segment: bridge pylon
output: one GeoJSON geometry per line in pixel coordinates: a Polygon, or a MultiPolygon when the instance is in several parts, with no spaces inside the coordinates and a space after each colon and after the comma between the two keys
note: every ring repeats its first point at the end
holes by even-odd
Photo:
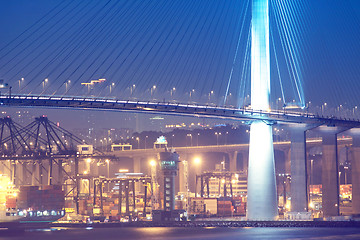
{"type": "MultiPolygon", "coordinates": [[[[256,120],[251,124],[250,131],[249,163],[248,170],[248,193],[247,216],[247,220],[275,220],[278,215],[275,170],[272,129],[272,124],[261,120],[256,120]]],[[[251,51],[251,105],[252,109],[260,111],[268,111],[270,108],[270,68],[269,23],[269,0],[252,0],[252,19],[251,32],[252,36],[251,51]]]]}

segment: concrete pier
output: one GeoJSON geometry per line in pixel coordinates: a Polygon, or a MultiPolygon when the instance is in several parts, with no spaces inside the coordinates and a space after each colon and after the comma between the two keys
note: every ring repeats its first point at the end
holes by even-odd
{"type": "Polygon", "coordinates": [[[307,197],[307,190],[306,157],[306,127],[295,127],[291,129],[291,154],[290,152],[291,158],[291,212],[307,212],[308,208],[307,197]]]}
{"type": "Polygon", "coordinates": [[[338,173],[338,168],[337,145],[337,135],[334,131],[330,131],[326,133],[322,133],[322,149],[323,147],[322,156],[322,206],[324,217],[337,216],[339,215],[339,196],[338,173]]]}

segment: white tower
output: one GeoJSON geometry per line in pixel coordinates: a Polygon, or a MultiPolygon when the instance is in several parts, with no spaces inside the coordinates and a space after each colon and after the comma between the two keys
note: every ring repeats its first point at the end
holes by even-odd
{"type": "MultiPolygon", "coordinates": [[[[278,216],[274,157],[273,145],[272,126],[263,121],[257,120],[252,123],[250,129],[250,143],[249,156],[248,179],[248,193],[247,216],[247,220],[275,220],[278,216]]],[[[252,35],[251,56],[251,103],[252,109],[256,110],[267,111],[270,107],[270,61],[269,38],[269,0],[252,0],[252,27],[251,31],[252,35]]]]}

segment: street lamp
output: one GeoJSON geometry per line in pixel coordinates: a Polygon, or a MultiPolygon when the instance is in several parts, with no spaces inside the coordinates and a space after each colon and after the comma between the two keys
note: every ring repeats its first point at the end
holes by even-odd
{"type": "Polygon", "coordinates": [[[144,149],[146,149],[147,145],[147,140],[148,136],[146,136],[145,139],[145,144],[144,149]]]}
{"type": "Polygon", "coordinates": [[[197,146],[199,146],[199,137],[200,133],[197,133],[197,146]]]}
{"type": "MultiPolygon", "coordinates": [[[[107,164],[107,178],[109,178],[110,174],[110,166],[109,168],[110,160],[108,159],[105,160],[107,164]]],[[[109,183],[107,183],[107,190],[109,193],[110,188],[109,183]]]]}
{"type": "Polygon", "coordinates": [[[24,81],[24,78],[20,78],[22,79],[18,80],[19,84],[19,91],[21,88],[21,82],[24,81]]]}
{"type": "Polygon", "coordinates": [[[171,97],[172,97],[176,89],[174,86],[170,91],[171,97]]]}
{"type": "Polygon", "coordinates": [[[353,117],[355,117],[355,113],[357,112],[357,108],[358,108],[356,105],[353,109],[353,117]]]}
{"type": "Polygon", "coordinates": [[[212,89],[208,95],[209,100],[208,98],[209,102],[210,102],[211,98],[211,96],[214,92],[212,89]]]}
{"type": "Polygon", "coordinates": [[[217,145],[219,145],[218,140],[219,135],[221,135],[221,132],[215,132],[215,133],[217,140],[217,145]]]}
{"type": "Polygon", "coordinates": [[[112,91],[112,88],[114,88],[115,84],[116,83],[111,83],[110,88],[110,95],[112,91]]]}
{"type": "Polygon", "coordinates": [[[131,87],[130,85],[130,95],[133,95],[133,93],[135,89],[136,85],[134,83],[131,87]]]}
{"type": "MultiPolygon", "coordinates": [[[[344,183],[346,186],[347,182],[347,176],[346,171],[348,168],[346,165],[344,168],[344,183]]],[[[339,181],[340,181],[340,180],[339,179],[339,181]]]]}
{"type": "Polygon", "coordinates": [[[42,83],[43,87],[43,91],[45,88],[45,86],[48,81],[48,77],[47,79],[46,77],[42,83]]]}
{"type": "Polygon", "coordinates": [[[152,210],[156,210],[157,208],[157,178],[156,167],[157,163],[156,160],[152,159],[149,161],[150,167],[151,185],[151,200],[152,210]]]}
{"type": "Polygon", "coordinates": [[[200,164],[201,166],[201,162],[202,162],[200,157],[195,157],[193,161],[195,165],[199,166],[200,164]]]}
{"type": "Polygon", "coordinates": [[[137,143],[137,148],[139,149],[140,148],[139,145],[139,137],[136,137],[137,143]]]}
{"type": "Polygon", "coordinates": [[[68,84],[72,83],[71,82],[71,80],[69,80],[65,82],[65,95],[68,91],[68,84]]]}
{"type": "Polygon", "coordinates": [[[151,89],[150,88],[151,92],[151,96],[152,96],[154,91],[155,91],[156,87],[156,85],[153,85],[151,89]]]}
{"type": "MultiPolygon", "coordinates": [[[[191,141],[190,144],[191,142],[190,146],[192,146],[192,134],[187,134],[187,137],[190,137],[191,141]]],[[[187,141],[186,140],[186,142],[187,142],[187,141]]]]}
{"type": "Polygon", "coordinates": [[[192,89],[189,94],[190,98],[190,102],[192,97],[192,96],[195,92],[195,89],[192,89]]]}

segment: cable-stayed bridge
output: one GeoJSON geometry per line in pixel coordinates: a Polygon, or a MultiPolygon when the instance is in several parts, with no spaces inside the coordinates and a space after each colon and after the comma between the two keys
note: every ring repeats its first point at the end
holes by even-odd
{"type": "MultiPolygon", "coordinates": [[[[293,2],[260,0],[215,2],[189,1],[108,1],[101,2],[76,2],[64,1],[50,9],[48,13],[0,49],[0,69],[4,87],[9,87],[9,93],[0,97],[0,104],[7,106],[73,108],[152,113],[173,114],[183,116],[197,116],[245,121],[252,125],[250,160],[251,198],[250,219],[274,219],[277,214],[273,172],[272,124],[291,124],[292,140],[292,212],[300,213],[308,210],[306,180],[306,130],[317,129],[323,136],[324,147],[323,200],[324,216],[339,215],[338,189],[332,188],[338,183],[336,134],[358,127],[359,121],[341,118],[318,116],[307,111],[311,102],[305,102],[304,79],[314,79],[313,70],[318,67],[314,72],[329,77],[323,65],[310,66],[308,62],[317,51],[306,41],[309,34],[309,29],[315,30],[311,21],[316,19],[308,1],[293,2]],[[305,109],[297,112],[286,110],[290,105],[305,109]],[[270,110],[280,103],[283,107],[282,111],[270,110]],[[257,196],[251,192],[264,193],[257,196]],[[267,208],[267,201],[271,202],[267,208]]],[[[332,98],[337,100],[343,95],[335,82],[319,86],[335,88],[332,98]]],[[[357,149],[360,145],[356,129],[354,133],[354,154],[359,158],[357,149]]],[[[358,83],[350,81],[348,95],[352,95],[358,83]]],[[[354,71],[340,75],[354,77],[354,71]]],[[[360,199],[360,193],[354,191],[354,199],[360,199]]],[[[360,185],[358,180],[353,183],[355,190],[360,185]]],[[[358,170],[360,164],[355,163],[353,167],[358,170]]],[[[353,208],[360,212],[360,205],[353,208]]]]}

